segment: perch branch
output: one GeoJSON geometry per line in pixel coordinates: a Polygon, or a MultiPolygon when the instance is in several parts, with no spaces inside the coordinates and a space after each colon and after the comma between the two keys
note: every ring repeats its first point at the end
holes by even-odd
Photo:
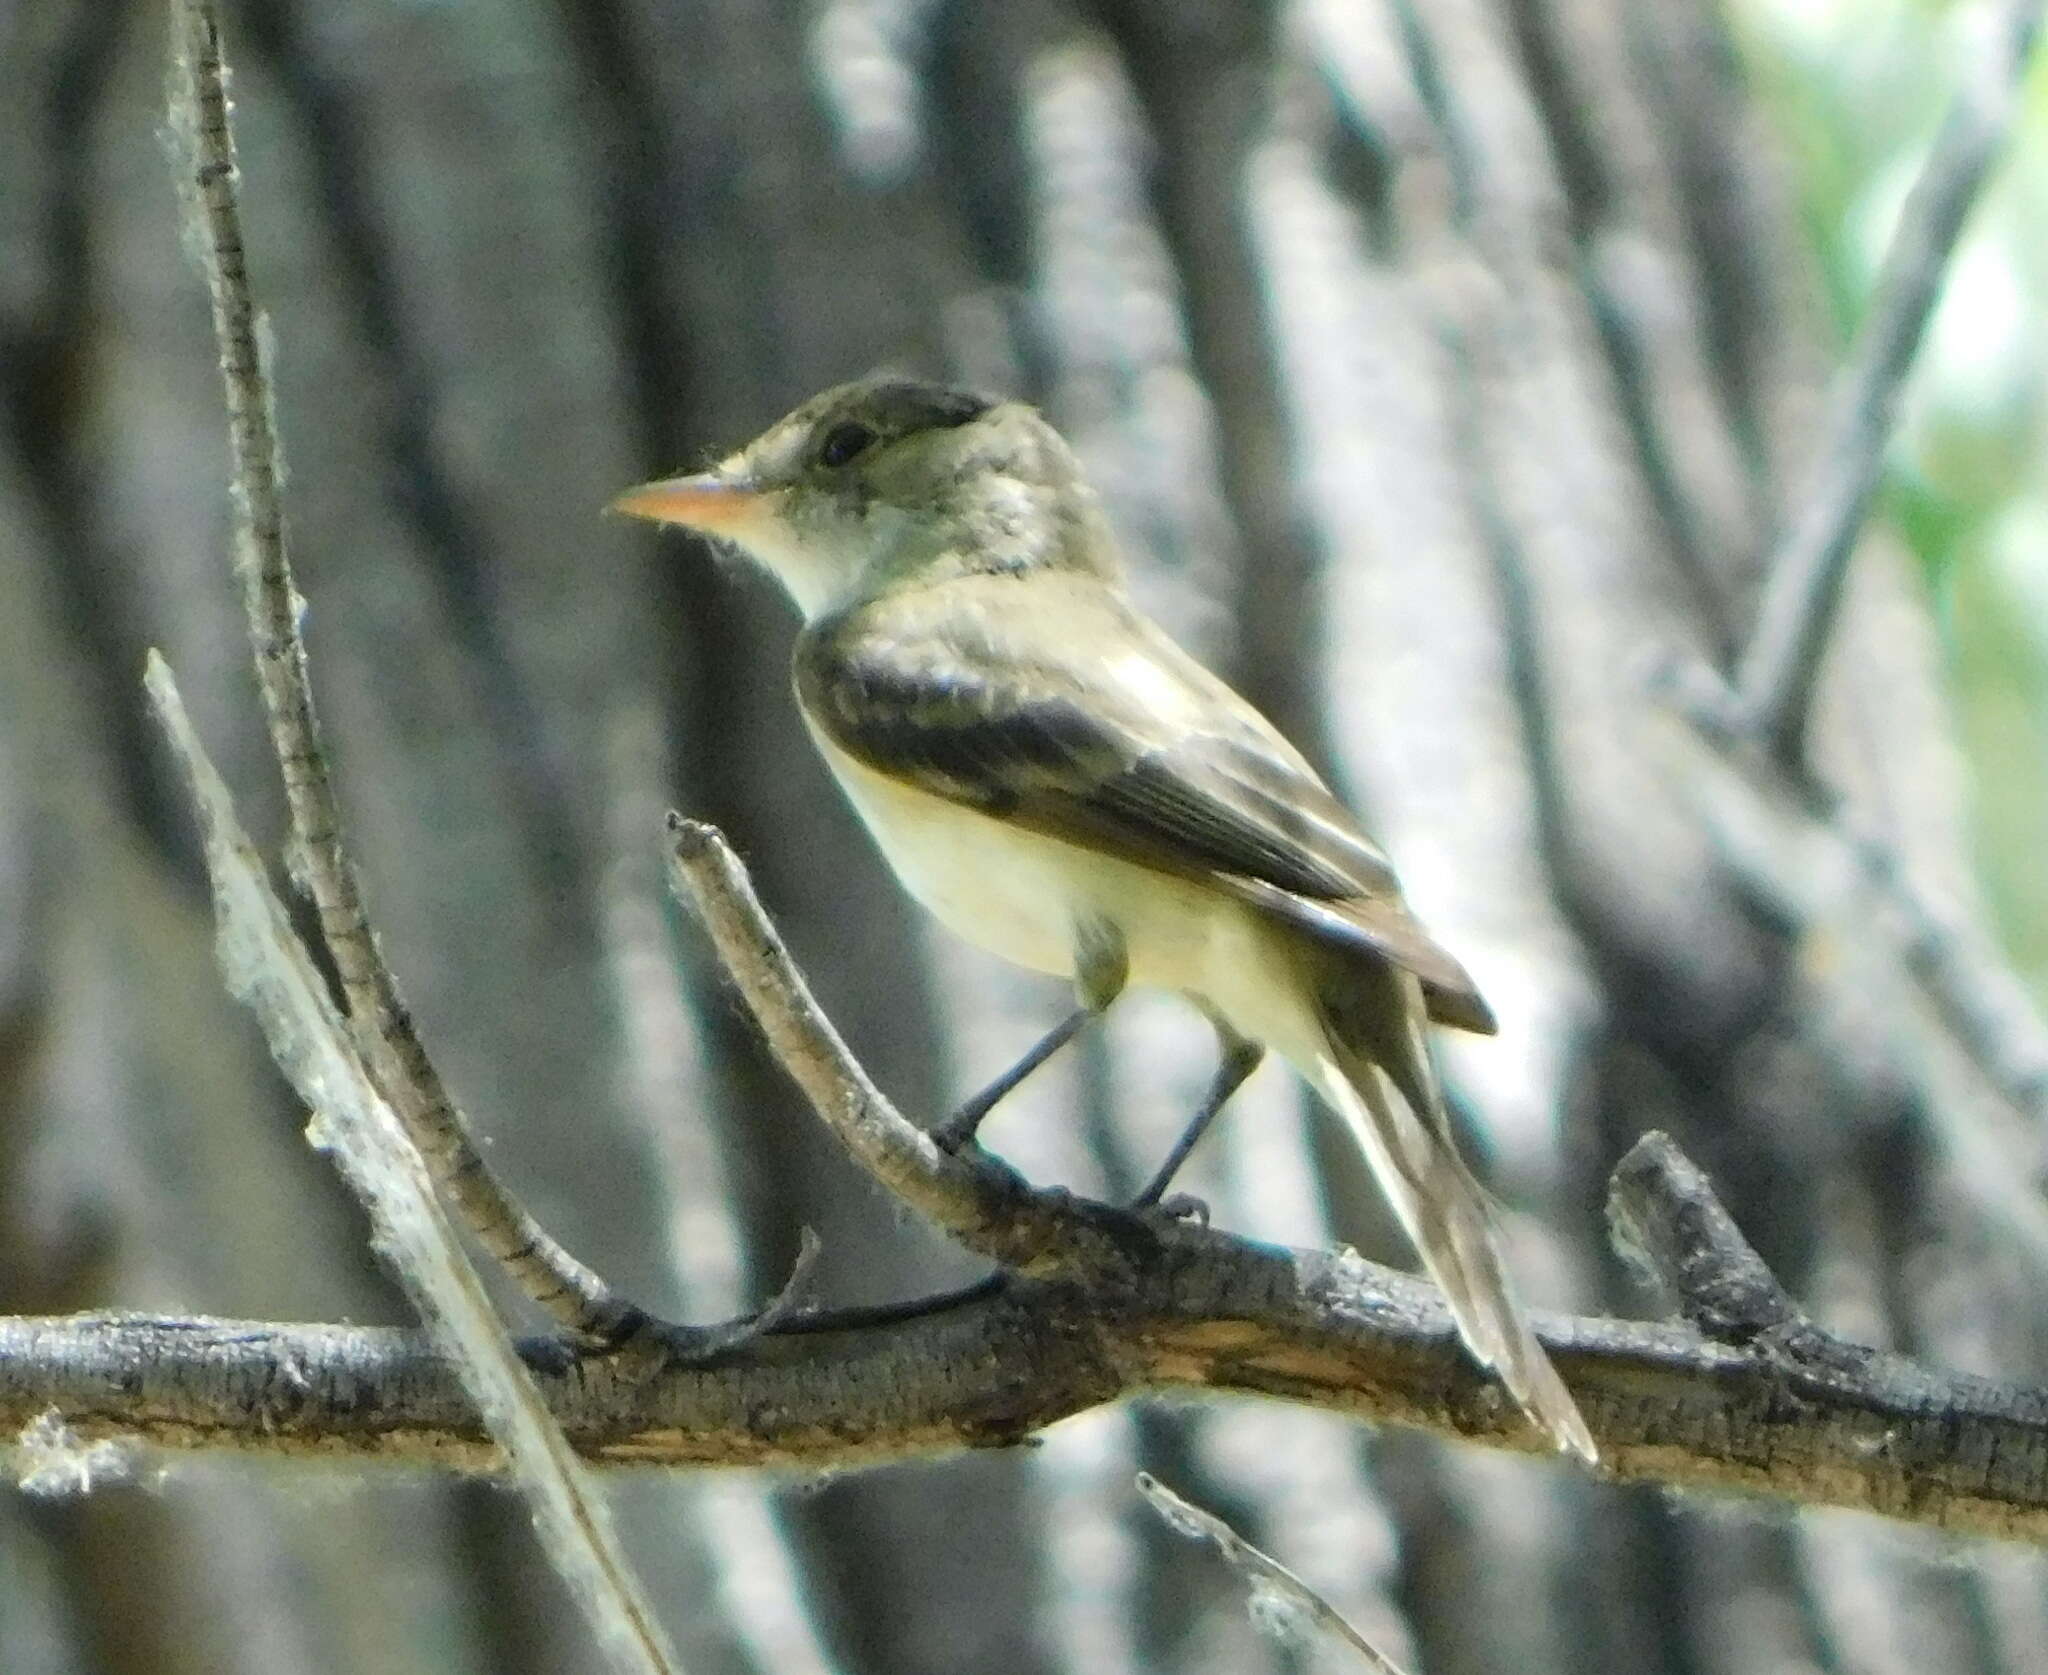
{"type": "Polygon", "coordinates": [[[1032,1190],[1013,1172],[978,1150],[952,1155],[904,1117],[873,1083],[818,1005],[755,893],[740,860],[717,828],[670,813],[672,875],[679,894],[694,903],[725,969],[749,1005],[772,1051],[840,1142],[880,1182],[968,1248],[1026,1275],[1115,1273],[1122,1264],[1120,1240],[1140,1224],[1130,1217],[1105,1220],[1103,1208],[1063,1192],[1032,1190]]]}
{"type": "Polygon", "coordinates": [[[1738,668],[1733,727],[1763,743],[1788,768],[1801,765],[1807,717],[1850,557],[1894,427],[1902,388],[1937,300],[1960,230],[2010,130],[2021,80],[2041,24],[2044,0],[2007,0],[1992,22],[1989,50],[1969,72],[1901,212],[1864,324],[1830,395],[1820,454],[1807,492],[1770,564],[1757,626],[1738,668]]]}
{"type": "Polygon", "coordinates": [[[187,215],[200,237],[226,399],[237,532],[236,561],[272,746],[281,771],[291,821],[291,874],[310,897],[338,980],[349,1024],[378,1081],[469,1228],[534,1301],[570,1332],[608,1343],[630,1332],[646,1318],[548,1236],[490,1169],[426,1050],[373,935],[353,863],[344,846],[341,817],[315,709],[287,546],[281,488],[283,474],[265,337],[248,270],[240,216],[238,173],[216,0],[173,0],[170,124],[188,139],[187,215]]]}
{"type": "MultiPolygon", "coordinates": [[[[718,1358],[662,1367],[636,1355],[567,1361],[548,1343],[528,1352],[536,1383],[574,1445],[595,1461],[832,1467],[1018,1441],[1053,1421],[1125,1395],[1165,1390],[1259,1393],[1528,1452],[1544,1446],[1496,1383],[1466,1357],[1438,1292],[1341,1253],[1286,1252],[1155,1213],[1140,1215],[1028,1185],[990,1160],[946,1157],[888,1106],[824,1020],[718,834],[678,821],[675,862],[770,1039],[854,1153],[979,1250],[1016,1259],[1018,1268],[946,1299],[766,1323],[718,1358]]],[[[1953,1529],[2048,1542],[2048,1397],[1835,1344],[1815,1329],[1770,1340],[1743,1311],[1722,1311],[1742,1326],[1729,1343],[1693,1330],[1590,1318],[1537,1323],[1616,1477],[1863,1508],[1953,1529]]],[[[84,1443],[128,1436],[159,1445],[428,1459],[466,1470],[498,1470],[499,1455],[454,1366],[427,1336],[396,1331],[87,1317],[0,1322],[0,1426],[49,1432],[48,1414],[84,1443]]],[[[1681,1298],[1741,1294],[1747,1255],[1701,1178],[1680,1169],[1676,1151],[1649,1147],[1622,1171],[1633,1248],[1681,1298]]]]}
{"type": "MultiPolygon", "coordinates": [[[[749,1342],[719,1363],[648,1370],[617,1356],[565,1365],[546,1343],[529,1346],[535,1380],[574,1444],[595,1462],[833,1469],[1018,1441],[1052,1422],[1122,1396],[1161,1391],[1266,1395],[1533,1454],[1544,1446],[1463,1352],[1436,1291],[1346,1254],[1287,1251],[1190,1224],[1130,1219],[1139,1251],[1116,1298],[1059,1280],[1012,1279],[926,1310],[840,1328],[827,1316],[749,1342]]],[[[1812,1334],[1798,1343],[1717,1341],[1688,1326],[1546,1316],[1538,1323],[1616,1478],[1861,1509],[1948,1530],[2048,1544],[2048,1393],[1922,1367],[1812,1334]]],[[[155,1447],[408,1460],[468,1471],[497,1470],[498,1458],[451,1364],[425,1333],[398,1329],[84,1316],[0,1320],[0,1427],[15,1433],[53,1410],[82,1442],[126,1437],[155,1447]]],[[[1638,1254],[1679,1297],[1721,1297],[1748,1260],[1702,1179],[1665,1143],[1650,1143],[1622,1165],[1617,1183],[1638,1254]]]]}

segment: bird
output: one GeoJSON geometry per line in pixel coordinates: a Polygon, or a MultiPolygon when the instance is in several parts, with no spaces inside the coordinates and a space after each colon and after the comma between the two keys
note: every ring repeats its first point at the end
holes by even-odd
{"type": "Polygon", "coordinates": [[[1033,405],[886,373],[823,391],[707,470],[650,482],[616,497],[613,510],[698,532],[739,551],[778,580],[804,618],[791,663],[796,701],[812,741],[903,885],[950,929],[1017,964],[1073,982],[1077,1006],[1021,1059],[933,1131],[950,1150],[969,1145],[990,1108],[1135,983],[1180,992],[1208,1016],[1220,1040],[1220,1065],[1198,1112],[1137,1203],[1154,1204],[1189,1149],[1270,1048],[1293,1066],[1339,1116],[1447,1304],[1462,1341],[1558,1450],[1596,1461],[1593,1435],[1515,1295],[1490,1199],[1459,1154],[1425,1032],[1431,1023],[1492,1034],[1496,1021],[1467,971],[1432,939],[1404,901],[1394,867],[1306,760],[1260,712],[1143,615],[1126,588],[1116,537],[1072,449],[1033,405]]]}

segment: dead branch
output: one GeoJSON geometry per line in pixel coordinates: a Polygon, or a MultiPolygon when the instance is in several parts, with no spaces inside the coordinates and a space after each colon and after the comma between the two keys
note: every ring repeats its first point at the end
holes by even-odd
{"type": "Polygon", "coordinates": [[[289,808],[291,874],[311,900],[338,979],[347,1020],[376,1076],[468,1227],[534,1300],[569,1331],[610,1342],[645,1318],[547,1234],[490,1169],[427,1051],[378,946],[350,857],[312,694],[288,550],[281,490],[283,471],[262,318],[256,306],[242,239],[238,174],[216,0],[174,0],[170,119],[188,143],[188,215],[203,250],[229,421],[232,493],[237,522],[236,571],[242,585],[257,676],[289,808]]]}
{"type": "Polygon", "coordinates": [[[1117,1268],[1122,1252],[1115,1235],[1106,1240],[1089,1201],[1031,1190],[1013,1171],[977,1149],[958,1156],[948,1153],[897,1111],[866,1074],[817,1003],[752,888],[741,862],[715,827],[669,814],[673,881],[697,907],[721,961],[748,1003],[771,1049],[842,1144],[877,1180],[968,1248],[1021,1273],[1043,1275],[1117,1268]]]}
{"type": "MultiPolygon", "coordinates": [[[[1115,1290],[1019,1277],[895,1318],[811,1318],[749,1343],[719,1363],[651,1372],[631,1356],[564,1363],[554,1343],[523,1345],[536,1381],[564,1429],[587,1458],[600,1462],[834,1469],[1019,1441],[1054,1421],[1124,1396],[1162,1391],[1266,1395],[1533,1454],[1542,1445],[1461,1349],[1437,1294],[1423,1283],[1344,1254],[1285,1251],[1186,1223],[1142,1220],[1090,1205],[1096,1225],[1120,1228],[1130,1258],[1115,1290]]],[[[1809,1332],[1716,1339],[1687,1326],[1545,1316],[1539,1325],[1616,1478],[1865,1510],[1952,1531],[2048,1543],[2048,1393],[1935,1370],[1809,1332]]],[[[53,1409],[82,1442],[124,1437],[152,1447],[405,1460],[465,1471],[495,1471],[499,1460],[453,1366],[423,1332],[399,1329],[90,1315],[0,1321],[0,1424],[15,1432],[53,1409]]],[[[1715,1295],[1717,1270],[1741,1271],[1749,1260],[1705,1183],[1666,1141],[1633,1152],[1615,1178],[1641,1256],[1683,1298],[1715,1295]]]]}

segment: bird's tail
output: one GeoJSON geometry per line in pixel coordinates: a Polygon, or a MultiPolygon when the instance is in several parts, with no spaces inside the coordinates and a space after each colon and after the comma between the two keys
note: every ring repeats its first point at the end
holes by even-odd
{"type": "MultiPolygon", "coordinates": [[[[1360,1009],[1358,994],[1328,984],[1318,1009],[1324,1046],[1311,1067],[1319,1091],[1342,1117],[1450,1309],[1461,1336],[1477,1361],[1494,1370],[1531,1420],[1551,1436],[1558,1447],[1593,1463],[1598,1451],[1584,1419],[1530,1325],[1506,1271],[1490,1201],[1455,1149],[1422,1032],[1420,992],[1399,997],[1408,1004],[1360,1009]]],[[[1415,980],[1404,972],[1388,971],[1404,991],[1416,989],[1415,980]]]]}

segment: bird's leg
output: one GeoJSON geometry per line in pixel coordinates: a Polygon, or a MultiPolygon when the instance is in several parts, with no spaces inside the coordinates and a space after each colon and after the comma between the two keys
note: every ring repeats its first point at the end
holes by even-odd
{"type": "Polygon", "coordinates": [[[995,1106],[1068,1042],[1099,1014],[1085,1005],[1078,1007],[1028,1049],[1018,1061],[962,1104],[930,1132],[935,1142],[947,1152],[957,1152],[973,1141],[981,1123],[995,1106]]]}
{"type": "Polygon", "coordinates": [[[1223,1055],[1200,1106],[1145,1189],[1133,1200],[1132,1209],[1145,1209],[1159,1202],[1171,1181],[1222,1108],[1261,1063],[1266,1049],[1262,1044],[1242,1036],[1221,1021],[1213,1020],[1223,1055]]]}
{"type": "Polygon", "coordinates": [[[1075,979],[1079,1005],[1010,1067],[931,1130],[932,1139],[947,1152],[957,1152],[973,1141],[980,1125],[994,1107],[1092,1021],[1106,1011],[1122,990],[1127,979],[1128,965],[1122,934],[1107,922],[1091,922],[1077,928],[1075,955],[1075,979]]]}

